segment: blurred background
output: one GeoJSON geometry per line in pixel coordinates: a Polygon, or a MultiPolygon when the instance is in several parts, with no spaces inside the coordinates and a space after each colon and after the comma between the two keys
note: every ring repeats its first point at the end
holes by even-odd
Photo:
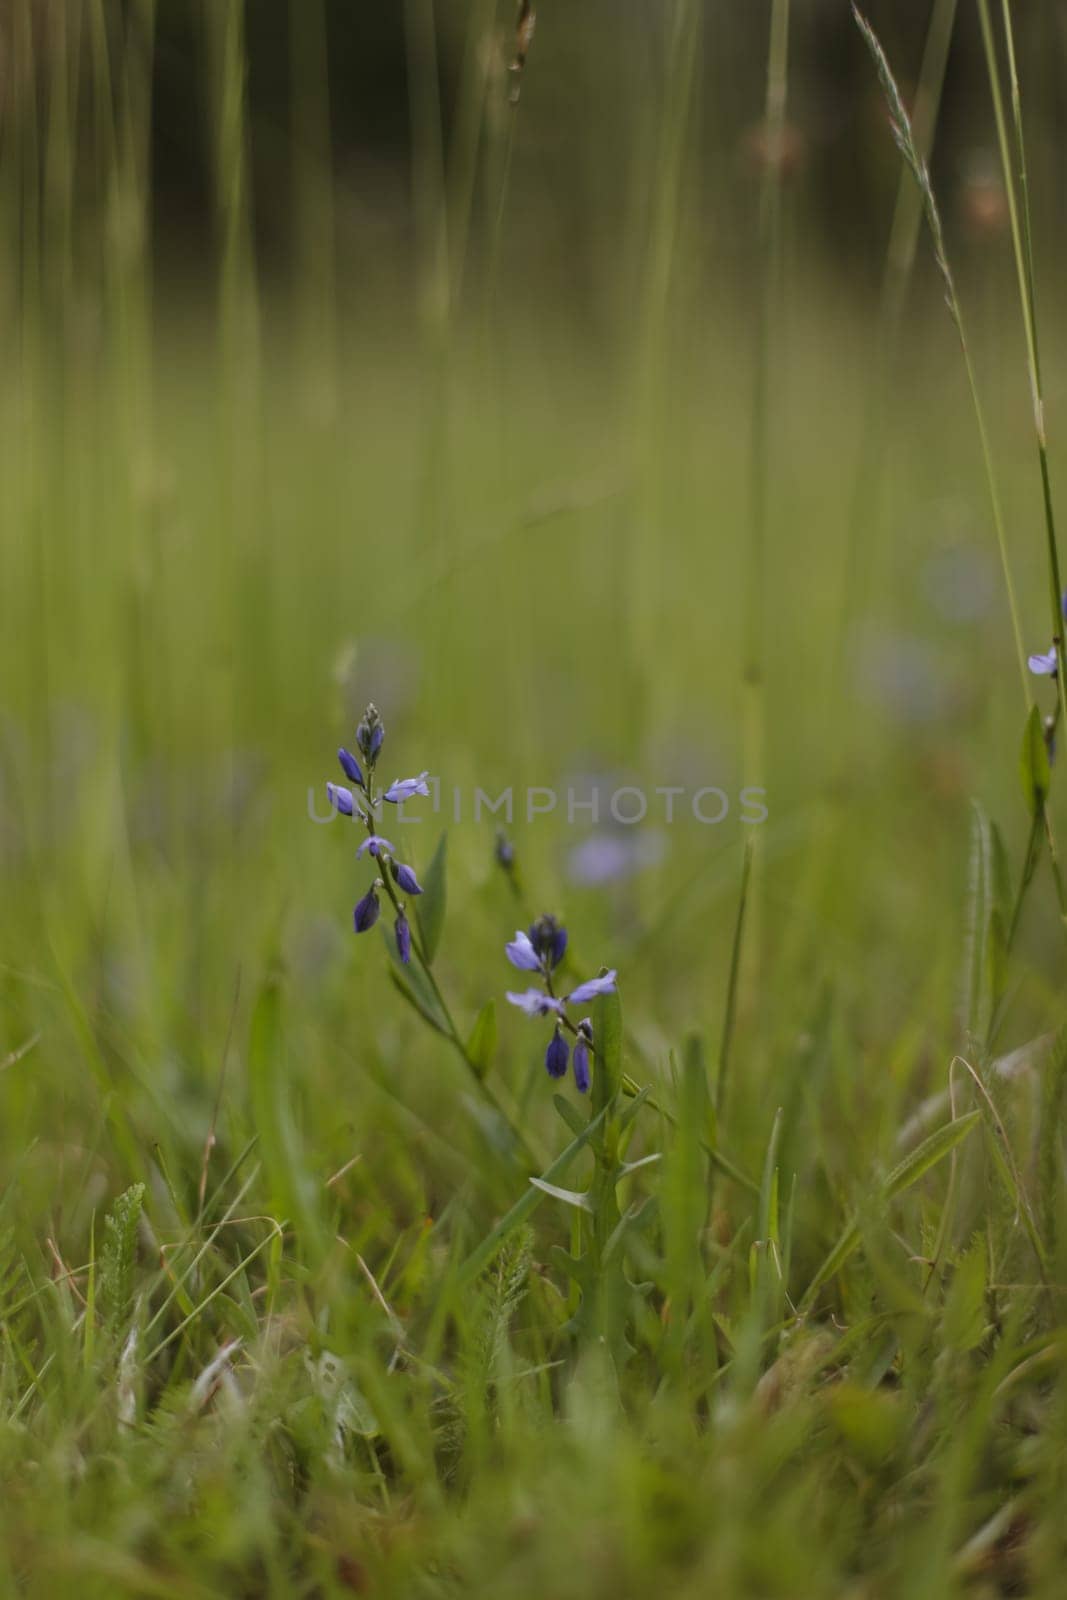
{"type": "MultiPolygon", "coordinates": [[[[270,960],[289,971],[301,1082],[332,1099],[357,1070],[389,1083],[415,1025],[382,990],[380,952],[354,945],[350,907],[366,883],[344,828],[315,828],[307,816],[368,698],[384,712],[389,776],[428,769],[467,794],[536,785],[764,786],[770,818],[758,831],[751,962],[743,992],[747,1089],[758,1100],[769,1062],[803,1046],[817,997],[832,989],[858,1065],[895,1063],[901,1090],[955,1037],[971,795],[1000,817],[1016,854],[1026,831],[1016,769],[1024,702],[959,347],[868,57],[844,0],[798,0],[776,41],[770,5],[680,1],[540,7],[524,53],[511,0],[247,0],[4,0],[0,8],[0,482],[0,866],[0,1054],[40,1034],[39,1069],[5,1081],[8,1138],[70,1140],[114,1093],[162,1139],[200,1149],[235,1000],[270,960]]],[[[517,907],[493,861],[493,820],[455,822],[446,978],[467,1016],[509,978],[499,948],[528,909],[560,910],[589,962],[620,967],[650,1071],[686,1027],[720,1028],[745,830],[736,803],[719,826],[515,820],[527,906],[517,907]]],[[[1028,649],[1047,648],[1043,539],[1022,337],[986,71],[974,5],[872,0],[869,13],[926,139],[990,426],[1028,649]]],[[[1062,479],[1065,4],[1039,0],[1017,15],[1054,480],[1062,479]]],[[[1056,912],[1047,895],[1028,925],[1018,1031],[1045,1015],[1053,981],[1044,959],[1056,912]]],[[[517,1018],[504,1037],[516,1074],[538,1051],[517,1018]]],[[[446,814],[410,830],[412,859],[425,864],[446,814]]]]}

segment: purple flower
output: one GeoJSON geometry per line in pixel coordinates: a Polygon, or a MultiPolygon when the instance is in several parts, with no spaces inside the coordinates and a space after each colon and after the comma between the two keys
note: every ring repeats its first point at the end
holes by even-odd
{"type": "Polygon", "coordinates": [[[1055,676],[1058,669],[1057,648],[1054,643],[1047,653],[1036,653],[1029,656],[1028,661],[1029,670],[1036,675],[1048,675],[1055,676]]]}
{"type": "Polygon", "coordinates": [[[397,918],[395,928],[396,947],[400,961],[404,964],[410,963],[411,947],[411,932],[409,924],[404,914],[400,913],[397,918]]]}
{"type": "Polygon", "coordinates": [[[519,970],[536,971],[541,970],[541,961],[527,934],[518,929],[513,941],[506,944],[505,949],[509,961],[519,970]]]}
{"type": "Polygon", "coordinates": [[[380,836],[372,834],[359,846],[356,853],[358,860],[369,850],[371,856],[378,857],[382,849],[391,852],[394,848],[391,842],[380,836]]]}
{"type": "Polygon", "coordinates": [[[345,815],[352,816],[354,809],[354,797],[348,788],[327,781],[326,787],[329,801],[335,810],[345,815]]]}
{"type": "Polygon", "coordinates": [[[403,892],[410,895],[418,895],[423,892],[414,871],[410,866],[403,863],[399,863],[394,860],[392,864],[392,871],[394,879],[403,892]]]}
{"type": "Polygon", "coordinates": [[[430,791],[426,781],[428,774],[428,770],[422,773],[417,777],[394,781],[384,792],[384,800],[394,804],[399,804],[412,798],[416,795],[429,796],[430,791]]]}
{"type": "Polygon", "coordinates": [[[529,941],[546,970],[553,970],[562,959],[567,947],[567,934],[565,928],[552,916],[546,914],[537,919],[532,925],[529,931],[529,941]]]}
{"type": "Polygon", "coordinates": [[[353,754],[342,746],[338,751],[338,758],[343,771],[350,781],[362,788],[364,784],[364,777],[358,762],[353,754]]]}
{"type": "Polygon", "coordinates": [[[593,1037],[591,1020],[587,1017],[578,1024],[578,1036],[574,1047],[573,1062],[575,1084],[580,1093],[588,1092],[590,1084],[589,1048],[593,1037]]]}
{"type": "Polygon", "coordinates": [[[600,976],[580,985],[566,997],[566,1003],[580,1004],[592,999],[616,991],[616,970],[611,970],[600,976]]]}
{"type": "Polygon", "coordinates": [[[506,996],[508,1001],[531,1017],[540,1017],[550,1013],[561,1014],[563,1007],[561,1001],[553,998],[536,989],[531,988],[521,992],[507,991],[506,996]]]}
{"type": "Polygon", "coordinates": [[[373,886],[355,907],[354,916],[354,926],[356,934],[365,932],[372,928],[379,918],[380,906],[375,887],[373,886]]]}
{"type": "Polygon", "coordinates": [[[557,1024],[546,1051],[545,1064],[549,1076],[555,1079],[561,1079],[566,1073],[569,1056],[569,1047],[563,1036],[560,1028],[557,1024]]]}

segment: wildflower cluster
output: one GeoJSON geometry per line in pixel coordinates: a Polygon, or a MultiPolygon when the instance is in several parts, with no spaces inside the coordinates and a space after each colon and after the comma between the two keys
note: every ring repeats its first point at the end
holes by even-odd
{"type": "Polygon", "coordinates": [[[553,916],[545,915],[535,921],[527,933],[520,930],[505,947],[507,958],[518,970],[538,973],[543,981],[540,988],[532,987],[520,992],[507,991],[507,1000],[531,1017],[554,1016],[555,1025],[546,1050],[545,1065],[550,1076],[557,1080],[565,1076],[570,1058],[570,1047],[563,1030],[574,1035],[573,1066],[576,1087],[584,1094],[590,1087],[590,1054],[593,1043],[592,1020],[587,1017],[575,1024],[567,1014],[566,1007],[583,1005],[601,995],[614,992],[616,985],[616,971],[605,971],[561,997],[555,995],[553,974],[563,959],[567,946],[567,931],[553,916]]]}
{"type": "Polygon", "coordinates": [[[410,962],[412,937],[404,903],[396,892],[413,897],[423,892],[412,867],[397,860],[392,842],[376,832],[374,816],[382,801],[397,805],[418,795],[428,796],[427,771],[416,777],[393,781],[380,795],[375,789],[375,768],[384,740],[385,729],[375,705],[369,704],[356,731],[357,754],[342,746],[337,753],[341,768],[353,787],[327,782],[327,795],[334,810],[363,822],[369,835],[357,849],[357,860],[368,854],[380,864],[381,872],[354,908],[354,932],[365,933],[377,923],[380,913],[379,891],[386,890],[396,912],[395,937],[398,956],[405,965],[410,962]]]}

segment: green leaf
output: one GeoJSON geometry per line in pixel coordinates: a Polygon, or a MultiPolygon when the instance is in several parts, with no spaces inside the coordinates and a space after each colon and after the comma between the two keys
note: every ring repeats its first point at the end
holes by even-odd
{"type": "Polygon", "coordinates": [[[248,1051],[248,1086],[253,1125],[258,1135],[271,1195],[271,1204],[278,1214],[290,1218],[298,1231],[303,1247],[313,1254],[329,1247],[317,1207],[318,1191],[310,1177],[302,1141],[293,1113],[291,1094],[293,1081],[287,1058],[283,1022],[283,990],[280,972],[272,969],[261,984],[252,1015],[248,1051]]]}
{"type": "Polygon", "coordinates": [[[982,1340],[987,1325],[986,1308],[986,1241],[980,1236],[957,1263],[946,1299],[942,1322],[943,1336],[947,1349],[964,1352],[974,1349],[982,1340]]]}
{"type": "MultiPolygon", "coordinates": [[[[880,1192],[880,1199],[886,1203],[915,1183],[932,1167],[966,1138],[981,1118],[981,1112],[975,1111],[951,1121],[935,1131],[891,1171],[880,1192]]],[[[854,1218],[846,1227],[811,1281],[801,1301],[800,1311],[809,1310],[818,1291],[840,1268],[859,1245],[861,1236],[858,1222],[854,1218]]]]}
{"type": "Polygon", "coordinates": [[[618,1126],[620,1134],[626,1130],[638,1115],[643,1105],[650,1099],[650,1085],[639,1089],[633,1080],[624,1075],[622,1087],[625,1095],[631,1096],[618,1114],[618,1126]]]}
{"type": "Polygon", "coordinates": [[[481,1077],[485,1078],[495,1053],[497,1041],[497,1021],[495,1001],[491,998],[481,1009],[473,1027],[467,1047],[467,1055],[481,1077]]]}
{"type": "MultiPolygon", "coordinates": [[[[493,1258],[506,1238],[523,1223],[544,1197],[545,1190],[531,1184],[505,1215],[459,1267],[458,1282],[461,1287],[478,1275],[493,1258]]],[[[557,1177],[562,1177],[577,1154],[602,1128],[606,1113],[600,1112],[587,1123],[582,1131],[546,1170],[542,1183],[549,1183],[557,1177]]]]}
{"type": "Polygon", "coordinates": [[[559,1187],[539,1178],[531,1177],[530,1183],[545,1194],[557,1199],[570,1206],[591,1214],[595,1208],[588,1194],[570,1190],[559,1187]]]}
{"type": "Polygon", "coordinates": [[[553,1103],[557,1111],[572,1133],[581,1136],[586,1126],[586,1121],[576,1107],[559,1094],[553,1094],[553,1103]]]}
{"type": "Polygon", "coordinates": [[[448,1037],[447,1027],[435,996],[423,973],[416,966],[402,967],[396,959],[394,950],[394,960],[388,969],[390,978],[397,990],[407,1002],[436,1032],[448,1037]]]}
{"type": "Polygon", "coordinates": [[[779,1188],[778,1167],[778,1152],[783,1120],[782,1108],[778,1107],[775,1115],[766,1153],[760,1192],[758,1236],[761,1240],[772,1240],[777,1244],[779,1240],[778,1192],[779,1188]]]}
{"type": "Polygon", "coordinates": [[[593,1074],[593,1106],[597,1112],[612,1102],[622,1087],[622,1040],[623,1034],[620,999],[617,993],[613,992],[597,998],[594,1013],[594,1040],[595,1058],[593,1074]]]}
{"type": "Polygon", "coordinates": [[[974,1111],[948,1122],[931,1134],[891,1171],[884,1187],[885,1198],[893,1198],[914,1184],[931,1168],[965,1139],[981,1116],[980,1111],[974,1111]]]}
{"type": "Polygon", "coordinates": [[[971,835],[969,852],[964,973],[963,1021],[970,1038],[980,1040],[986,1038],[992,1009],[992,979],[994,972],[993,941],[990,936],[990,926],[994,903],[994,849],[991,825],[983,807],[972,801],[971,835]]]}
{"type": "Polygon", "coordinates": [[[1036,705],[1031,707],[1025,727],[1020,758],[1020,777],[1028,810],[1033,817],[1043,808],[1050,787],[1050,767],[1041,716],[1036,705]]]}
{"type": "Polygon", "coordinates": [[[906,1410],[898,1396],[884,1390],[870,1390],[848,1379],[828,1389],[824,1403],[829,1416],[851,1451],[870,1469],[884,1468],[906,1434],[906,1410]]]}
{"type": "Polygon", "coordinates": [[[663,1159],[663,1152],[653,1152],[632,1162],[620,1164],[616,1170],[615,1175],[616,1182],[620,1182],[627,1177],[647,1166],[657,1163],[663,1159]]]}
{"type": "Polygon", "coordinates": [[[124,1332],[129,1322],[133,1307],[133,1273],[138,1224],[141,1215],[145,1186],[138,1181],[118,1197],[104,1223],[104,1240],[100,1261],[99,1299],[107,1327],[116,1336],[124,1332]]]}
{"type": "Polygon", "coordinates": [[[415,899],[416,914],[423,949],[427,962],[432,963],[435,957],[443,928],[446,906],[447,835],[443,832],[423,881],[423,894],[415,899]]]}

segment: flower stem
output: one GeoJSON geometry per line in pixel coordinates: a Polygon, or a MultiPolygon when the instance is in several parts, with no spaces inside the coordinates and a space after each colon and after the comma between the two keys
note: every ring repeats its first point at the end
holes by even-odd
{"type": "MultiPolygon", "coordinates": [[[[516,1145],[530,1165],[539,1171],[541,1164],[527,1139],[508,1113],[468,1052],[434,972],[417,925],[412,927],[412,947],[441,1012],[445,1025],[444,1034],[459,1055],[483,1098],[505,1125],[516,1145]]],[[[405,913],[390,876],[391,856],[384,852],[381,857],[381,881],[398,917],[405,913]]],[[[374,833],[373,813],[375,804],[372,788],[373,776],[369,773],[367,795],[369,811],[361,814],[369,835],[374,833]]]]}

